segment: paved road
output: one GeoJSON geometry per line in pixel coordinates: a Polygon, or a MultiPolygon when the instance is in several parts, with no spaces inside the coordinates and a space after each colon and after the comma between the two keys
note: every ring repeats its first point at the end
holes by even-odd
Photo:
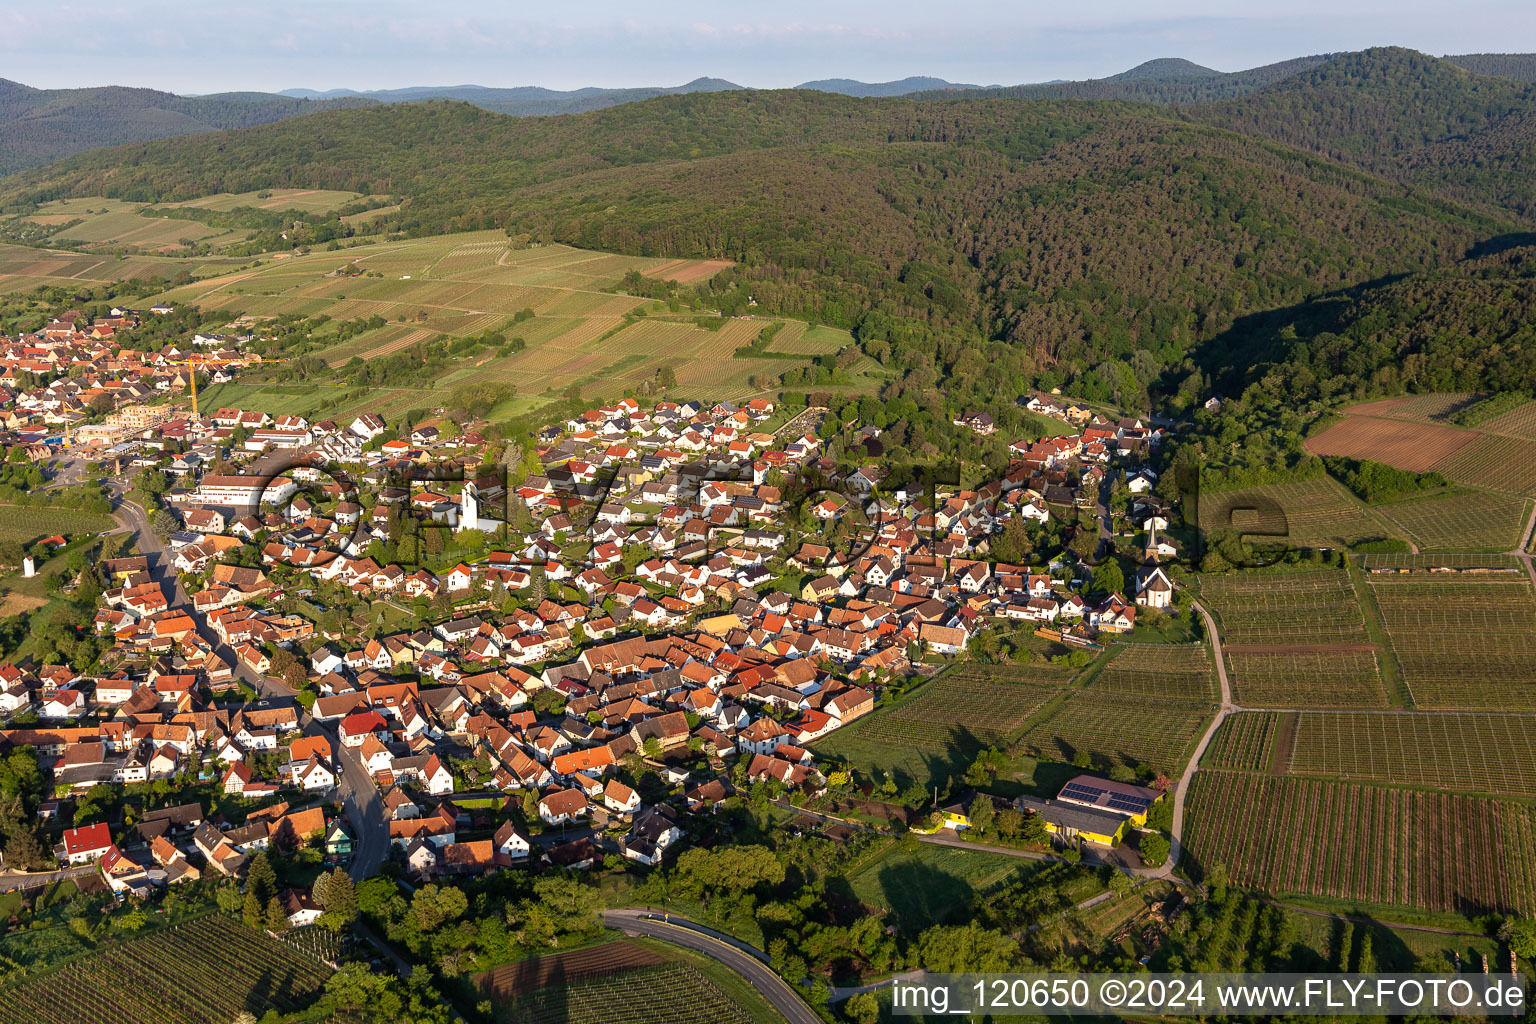
{"type": "Polygon", "coordinates": [[[1184,772],[1174,786],[1172,819],[1169,856],[1162,867],[1141,870],[1148,876],[1172,879],[1174,870],[1183,854],[1182,836],[1184,825],[1185,805],[1190,783],[1211,740],[1227,716],[1239,709],[1234,705],[1220,637],[1214,618],[1204,606],[1197,601],[1192,603],[1203,619],[1211,646],[1220,689],[1220,706],[1216,715],[1200,739],[1186,765],[1184,772]]]}
{"type": "MultiPolygon", "coordinates": [[[[341,747],[335,728],[317,721],[301,708],[298,721],[305,736],[325,735],[338,752],[341,771],[336,789],[354,831],[354,850],[349,872],[355,880],[373,875],[388,856],[390,844],[387,821],[379,791],[357,755],[341,747]]],[[[191,601],[162,542],[149,525],[145,509],[122,494],[125,485],[116,480],[109,481],[114,497],[114,518],[132,534],[133,542],[148,561],[151,579],[168,592],[171,606],[191,609],[191,601]]],[[[282,707],[294,702],[295,692],[279,679],[260,674],[242,663],[200,615],[192,614],[200,638],[233,667],[238,678],[264,699],[282,707]]]]}
{"type": "Polygon", "coordinates": [[[0,891],[9,891],[39,887],[70,878],[81,877],[99,873],[100,869],[98,864],[93,863],[44,872],[0,872],[0,891]]]}
{"type": "Polygon", "coordinates": [[[663,919],[664,912],[649,908],[627,908],[604,911],[603,920],[606,925],[628,933],[661,939],[701,953],[741,975],[791,1024],[820,1024],[820,1018],[805,1003],[797,993],[763,962],[764,954],[748,945],[676,915],[666,915],[670,920],[663,919]]]}

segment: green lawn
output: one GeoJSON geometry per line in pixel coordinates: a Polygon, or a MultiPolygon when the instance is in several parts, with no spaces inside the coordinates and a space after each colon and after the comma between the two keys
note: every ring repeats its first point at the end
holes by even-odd
{"type": "Polygon", "coordinates": [[[909,935],[952,917],[963,918],[974,898],[1003,884],[1025,878],[1038,862],[1002,855],[914,842],[896,842],[833,885],[845,884],[850,894],[864,905],[886,913],[888,921],[909,935]]]}

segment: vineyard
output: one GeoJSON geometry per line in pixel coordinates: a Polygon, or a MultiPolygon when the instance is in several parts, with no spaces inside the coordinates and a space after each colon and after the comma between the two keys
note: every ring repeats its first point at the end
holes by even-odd
{"type": "Polygon", "coordinates": [[[108,515],[83,512],[67,508],[36,507],[0,505],[0,540],[29,543],[43,537],[59,534],[69,537],[108,531],[116,527],[114,522],[108,515]]]}
{"type": "Polygon", "coordinates": [[[929,682],[915,695],[839,729],[816,744],[817,753],[844,759],[856,766],[877,768],[923,782],[944,776],[956,769],[963,771],[978,750],[1004,741],[1023,728],[1029,717],[1062,691],[1059,687],[1016,682],[986,673],[987,666],[965,664],[929,682]]]}
{"type": "Polygon", "coordinates": [[[1504,577],[1472,578],[1379,575],[1371,577],[1372,589],[1404,678],[1418,706],[1427,708],[1481,710],[1536,710],[1536,597],[1529,583],[1504,577]]]}
{"type": "Polygon", "coordinates": [[[1319,649],[1294,648],[1282,650],[1227,648],[1225,652],[1236,704],[1254,707],[1288,708],[1321,707],[1387,707],[1388,700],[1379,676],[1376,652],[1367,645],[1350,645],[1319,649]]]}
{"type": "Polygon", "coordinates": [[[579,950],[518,961],[478,975],[474,981],[482,993],[498,1000],[514,999],[519,995],[559,982],[578,982],[617,973],[664,965],[667,960],[651,950],[635,943],[621,940],[588,947],[579,950]]]}
{"type": "Polygon", "coordinates": [[[1073,690],[1061,705],[1022,736],[1019,749],[1030,756],[1070,762],[1085,754],[1093,766],[1104,769],[1120,766],[1145,766],[1172,777],[1182,773],[1188,751],[1212,714],[1210,702],[1102,695],[1091,690],[1073,690]]]}
{"type": "Polygon", "coordinates": [[[1484,396],[1471,393],[1433,393],[1380,400],[1350,407],[1347,411],[1347,415],[1365,415],[1407,420],[1415,422],[1438,423],[1447,422],[1451,415],[1469,406],[1484,396]]]}
{"type": "Polygon", "coordinates": [[[1212,662],[1204,645],[1196,644],[1176,645],[1130,644],[1116,648],[1112,659],[1089,684],[1091,691],[1163,698],[1216,700],[1218,693],[1212,662]]]}
{"type": "Polygon", "coordinates": [[[497,1020],[517,1024],[611,1024],[617,1010],[626,1024],[752,1024],[752,1016],[700,972],[686,965],[667,965],[573,984],[543,989],[512,1004],[497,1007],[497,1020]]]}
{"type": "Polygon", "coordinates": [[[80,1024],[86,1020],[124,1024],[224,1024],[246,1009],[259,1016],[269,1010],[292,1012],[309,1006],[330,973],[324,966],[285,945],[228,917],[207,917],[108,949],[33,981],[11,986],[0,1003],[0,1024],[80,1024]]]}
{"type": "Polygon", "coordinates": [[[1364,619],[1347,572],[1329,569],[1308,569],[1295,571],[1264,570],[1202,576],[1200,583],[1202,597],[1209,601],[1220,622],[1222,642],[1233,645],[1310,645],[1368,641],[1364,619]]]}
{"type": "Polygon", "coordinates": [[[1429,555],[1402,553],[1373,553],[1362,556],[1361,565],[1370,570],[1382,569],[1415,572],[1423,572],[1439,569],[1494,569],[1509,573],[1524,572],[1517,558],[1504,554],[1453,553],[1429,555]]]}
{"type": "MultiPolygon", "coordinates": [[[[601,379],[638,383],[652,378],[664,363],[674,367],[678,392],[724,399],[748,392],[755,373],[781,374],[797,365],[794,359],[734,359],[733,354],[772,321],[765,319],[731,319],[709,331],[689,321],[652,317],[622,319],[642,307],[660,308],[648,300],[612,291],[628,271],[667,267],[666,274],[690,280],[716,272],[723,264],[624,256],[554,246],[512,251],[499,231],[441,237],[390,241],[347,253],[315,253],[173,289],[162,297],[195,303],[205,309],[234,308],[256,315],[325,314],[337,319],[378,315],[390,322],[376,334],[352,339],[320,354],[334,369],[356,355],[368,359],[395,351],[410,330],[467,337],[492,327],[524,340],[527,348],[513,355],[471,357],[435,385],[442,388],[482,379],[506,380],[528,395],[559,392],[574,384],[585,386],[601,379]],[[370,276],[332,275],[353,264],[370,276]],[[514,325],[506,319],[526,309],[535,315],[514,325]]],[[[806,360],[849,344],[846,331],[797,325],[806,360]]]]}
{"type": "Polygon", "coordinates": [[[1299,714],[1288,768],[1293,773],[1474,792],[1536,796],[1536,716],[1473,714],[1370,714],[1303,713],[1299,714]]]}
{"type": "Polygon", "coordinates": [[[1292,546],[1340,548],[1364,539],[1381,537],[1388,532],[1363,504],[1330,477],[1322,476],[1305,480],[1202,495],[1199,504],[1200,525],[1205,530],[1234,528],[1260,536],[1284,536],[1292,546]],[[1269,503],[1277,505],[1284,516],[1249,510],[1269,508],[1269,503]]]}
{"type": "Polygon", "coordinates": [[[1524,498],[1485,492],[1468,492],[1440,497],[1378,506],[1377,511],[1402,529],[1423,551],[1454,550],[1507,551],[1518,546],[1529,512],[1530,502],[1524,498]]]}
{"type": "Polygon", "coordinates": [[[605,1024],[620,1017],[629,1024],[753,1024],[755,1017],[696,969],[684,963],[670,962],[643,946],[621,941],[508,965],[477,977],[477,987],[495,1004],[495,1019],[503,1024],[605,1024]]]}
{"type": "Polygon", "coordinates": [[[1298,894],[1383,905],[1397,905],[1476,916],[1494,909],[1529,914],[1536,910],[1536,807],[1496,799],[1298,778],[1203,770],[1192,777],[1185,844],[1201,871],[1222,864],[1234,883],[1276,894],[1298,894]]]}
{"type": "Polygon", "coordinates": [[[1481,434],[1472,441],[1435,464],[1432,468],[1455,482],[1517,494],[1529,495],[1536,490],[1536,440],[1488,434],[1481,434]]]}
{"type": "Polygon", "coordinates": [[[1536,439],[1536,402],[1530,402],[1490,419],[1478,426],[1480,430],[1490,433],[1503,434],[1526,438],[1536,439]]]}
{"type": "Polygon", "coordinates": [[[1225,769],[1264,772],[1270,769],[1274,746],[1280,726],[1281,715],[1268,712],[1243,712],[1229,715],[1223,722],[1208,747],[1200,763],[1201,768],[1225,769]]]}

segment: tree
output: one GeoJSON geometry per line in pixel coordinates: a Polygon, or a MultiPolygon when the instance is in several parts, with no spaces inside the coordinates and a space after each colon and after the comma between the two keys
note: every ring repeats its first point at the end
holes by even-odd
{"type": "Polygon", "coordinates": [[[350,876],[338,866],[328,875],[322,873],[316,880],[314,892],[316,900],[326,912],[319,918],[319,923],[333,931],[340,931],[353,921],[358,911],[358,897],[350,876]]]}
{"type": "Polygon", "coordinates": [[[1142,834],[1139,844],[1141,858],[1144,864],[1149,867],[1160,867],[1167,861],[1171,848],[1169,840],[1160,833],[1142,834]]]}
{"type": "Polygon", "coordinates": [[[1117,561],[1113,558],[1108,558],[1093,569],[1093,578],[1095,590],[1105,594],[1112,593],[1122,593],[1125,587],[1125,579],[1124,574],[1117,561]]]}
{"type": "Polygon", "coordinates": [[[468,901],[463,891],[453,886],[440,887],[434,884],[428,884],[417,890],[411,901],[411,910],[421,931],[430,932],[445,923],[461,916],[468,907],[468,901]]]}
{"type": "Polygon", "coordinates": [[[985,794],[977,794],[972,801],[968,809],[968,816],[971,826],[983,834],[992,823],[996,813],[991,797],[985,794]]]}
{"type": "Polygon", "coordinates": [[[290,922],[281,902],[275,895],[267,904],[265,916],[265,925],[269,930],[280,933],[287,930],[290,926],[290,922]]]}
{"type": "Polygon", "coordinates": [[[868,992],[861,992],[854,995],[848,999],[844,1006],[844,1012],[848,1019],[856,1024],[875,1024],[879,1016],[879,1004],[875,996],[868,992]]]}
{"type": "Polygon", "coordinates": [[[1511,951],[1522,959],[1527,961],[1536,959],[1536,920],[1520,920],[1515,922],[1510,930],[1510,935],[1507,941],[1511,951]]]}

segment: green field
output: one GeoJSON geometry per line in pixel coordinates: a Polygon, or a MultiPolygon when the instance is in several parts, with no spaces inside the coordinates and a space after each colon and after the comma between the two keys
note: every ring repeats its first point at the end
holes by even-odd
{"type": "Polygon", "coordinates": [[[26,292],[41,286],[81,287],[135,279],[154,279],[171,280],[185,271],[195,277],[233,269],[244,265],[245,261],[212,257],[179,259],[159,256],[135,255],[121,258],[87,253],[49,251],[29,247],[0,243],[0,290],[9,293],[26,292]]]}
{"type": "Polygon", "coordinates": [[[1054,674],[1035,674],[1023,669],[963,664],[925,684],[920,690],[837,730],[814,745],[818,754],[844,760],[860,770],[888,773],[904,781],[915,781],[928,786],[962,773],[980,749],[1005,741],[1024,728],[1030,716],[1062,691],[1054,674]]]}
{"type": "MultiPolygon", "coordinates": [[[[513,250],[501,232],[483,232],[372,244],[340,252],[286,258],[168,291],[160,297],[261,317],[298,314],[342,320],[381,316],[389,325],[322,350],[317,354],[335,369],[353,358],[373,359],[440,334],[464,338],[493,330],[526,342],[520,353],[472,355],[432,384],[443,388],[484,379],[514,383],[522,396],[559,395],[572,385],[617,392],[653,379],[663,365],[671,367],[677,379],[672,397],[738,398],[753,393],[752,376],[776,377],[799,363],[781,358],[736,359],[732,356],[772,322],[771,318],[729,320],[712,331],[651,301],[613,292],[624,273],[662,268],[687,278],[698,261],[673,261],[608,254],[555,245],[513,250]],[[516,323],[513,316],[527,309],[533,316],[516,323]]],[[[848,333],[786,320],[782,333],[796,334],[808,360],[852,343],[848,333]]],[[[876,388],[886,372],[874,365],[853,368],[854,390],[876,388]]],[[[328,398],[310,397],[309,408],[319,408],[328,398]]]]}
{"type": "Polygon", "coordinates": [[[243,207],[270,210],[298,210],[304,212],[326,212],[343,207],[365,197],[357,193],[331,190],[287,189],[275,189],[264,192],[222,193],[183,202],[163,204],[170,207],[185,207],[221,211],[228,211],[243,207]]]}
{"type": "MultiPolygon", "coordinates": [[[[140,251],[172,253],[186,249],[185,243],[205,244],[214,248],[247,239],[252,232],[238,228],[215,227],[198,222],[144,213],[149,205],[99,197],[83,197],[42,203],[23,220],[57,229],[45,237],[46,244],[91,249],[136,249],[140,251]]],[[[178,203],[163,204],[165,209],[184,207],[226,212],[242,207],[275,211],[292,210],[302,213],[324,213],[363,198],[354,192],[282,189],[267,193],[221,194],[178,203]]]]}
{"type": "Polygon", "coordinates": [[[1009,881],[1021,880],[1039,865],[1006,855],[943,847],[933,843],[893,843],[846,877],[852,895],[866,906],[886,916],[887,922],[910,935],[934,923],[964,916],[973,898],[1009,881]]]}

